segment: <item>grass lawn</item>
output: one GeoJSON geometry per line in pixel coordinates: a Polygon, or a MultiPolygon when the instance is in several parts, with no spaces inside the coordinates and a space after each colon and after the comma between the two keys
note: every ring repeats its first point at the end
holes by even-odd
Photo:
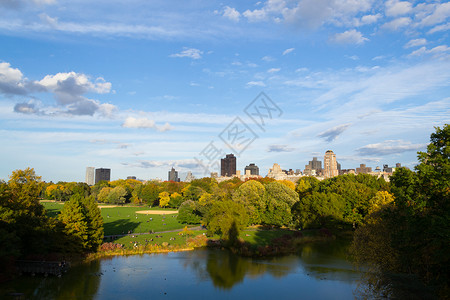
{"type": "MultiPolygon", "coordinates": [[[[153,215],[139,214],[135,211],[150,210],[148,207],[129,207],[125,206],[123,207],[103,208],[101,209],[104,220],[104,229],[105,235],[125,234],[129,232],[134,233],[147,233],[151,231],[158,232],[184,228],[182,227],[186,226],[177,221],[177,214],[159,215],[160,214],[153,215]]],[[[152,210],[162,210],[159,208],[155,208],[152,210]]]]}
{"type": "MultiPolygon", "coordinates": [[[[145,207],[121,206],[119,207],[101,208],[101,212],[104,220],[104,235],[117,235],[130,233],[147,233],[151,231],[158,232],[179,229],[183,228],[186,225],[180,224],[177,220],[177,214],[159,215],[161,214],[149,215],[136,213],[136,211],[151,210],[161,210],[174,211],[174,209],[162,209],[158,207],[153,208],[145,207]]],[[[41,202],[47,211],[47,216],[55,217],[63,207],[63,204],[55,202],[41,202]]]]}
{"type": "MultiPolygon", "coordinates": [[[[186,244],[186,237],[178,234],[180,232],[164,232],[157,234],[149,234],[130,236],[132,235],[121,237],[112,241],[114,243],[123,244],[125,249],[133,249],[135,242],[138,246],[150,244],[155,245],[162,245],[162,243],[166,242],[170,245],[177,245],[182,246],[186,244]]],[[[191,236],[196,236],[205,233],[206,235],[206,229],[201,231],[192,231],[193,235],[191,236]]],[[[109,242],[109,240],[106,241],[109,242]]]]}
{"type": "Polygon", "coordinates": [[[248,242],[253,245],[262,246],[269,245],[273,239],[277,238],[284,235],[290,235],[294,233],[293,231],[285,229],[278,229],[274,230],[245,230],[241,232],[240,236],[244,241],[248,242]]]}

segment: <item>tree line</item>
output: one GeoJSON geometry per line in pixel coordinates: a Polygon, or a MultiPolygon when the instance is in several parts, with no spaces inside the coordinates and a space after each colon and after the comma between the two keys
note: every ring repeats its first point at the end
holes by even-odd
{"type": "Polygon", "coordinates": [[[414,171],[404,168],[397,169],[388,181],[368,174],[342,175],[320,181],[313,177],[302,177],[295,183],[286,180],[278,181],[268,178],[253,179],[243,182],[237,178],[218,183],[214,178],[202,178],[189,182],[142,182],[135,180],[118,180],[110,182],[100,182],[91,187],[83,183],[42,183],[32,169],[14,171],[8,182],[0,182],[0,238],[3,246],[0,255],[24,255],[32,250],[47,251],[51,249],[77,249],[81,251],[93,251],[100,244],[103,236],[102,222],[97,202],[120,204],[129,203],[144,205],[177,208],[179,223],[206,225],[209,234],[218,234],[225,240],[236,241],[240,230],[249,225],[259,225],[297,229],[310,229],[319,228],[355,230],[352,253],[360,263],[371,265],[381,274],[400,272],[416,274],[423,280],[448,290],[448,277],[450,245],[449,188],[450,169],[449,158],[449,124],[442,129],[436,128],[426,152],[418,152],[419,164],[414,171]],[[68,201],[58,218],[48,218],[38,200],[40,198],[68,201]]]}

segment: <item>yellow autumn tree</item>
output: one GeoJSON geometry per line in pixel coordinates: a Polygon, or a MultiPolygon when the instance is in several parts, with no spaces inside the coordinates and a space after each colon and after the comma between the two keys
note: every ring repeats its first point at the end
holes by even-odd
{"type": "Polygon", "coordinates": [[[159,206],[162,207],[167,207],[170,201],[170,197],[169,193],[164,191],[164,192],[159,193],[159,206]]]}

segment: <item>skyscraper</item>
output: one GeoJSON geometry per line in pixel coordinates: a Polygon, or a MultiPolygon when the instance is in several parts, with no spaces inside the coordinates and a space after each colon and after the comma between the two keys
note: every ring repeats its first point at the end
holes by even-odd
{"type": "Polygon", "coordinates": [[[244,174],[247,174],[247,171],[250,171],[250,175],[259,175],[259,167],[254,164],[255,163],[249,163],[251,164],[245,167],[245,171],[244,174]]]}
{"type": "Polygon", "coordinates": [[[168,180],[170,181],[179,182],[180,180],[178,176],[178,172],[172,167],[172,168],[168,173],[168,180]]]}
{"type": "Polygon", "coordinates": [[[221,176],[232,176],[236,174],[236,157],[233,155],[235,154],[227,154],[225,158],[221,159],[221,176]]]}
{"type": "Polygon", "coordinates": [[[86,184],[90,185],[91,186],[95,184],[95,167],[86,167],[86,173],[85,180],[86,184]]]}
{"type": "Polygon", "coordinates": [[[110,181],[110,179],[111,169],[101,168],[97,169],[95,169],[95,183],[97,183],[100,181],[110,181]]]}
{"type": "Polygon", "coordinates": [[[325,178],[329,178],[340,175],[339,174],[336,158],[336,155],[331,150],[327,150],[325,154],[324,159],[323,175],[325,178]]]}

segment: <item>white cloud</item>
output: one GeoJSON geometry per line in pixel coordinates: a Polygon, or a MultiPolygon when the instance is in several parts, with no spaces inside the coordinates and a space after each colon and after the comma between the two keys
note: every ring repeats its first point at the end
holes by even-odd
{"type": "Polygon", "coordinates": [[[198,50],[200,49],[190,48],[185,47],[182,49],[184,50],[179,53],[173,54],[169,56],[172,57],[186,57],[191,58],[196,60],[202,58],[203,51],[198,50]]]}
{"type": "Polygon", "coordinates": [[[438,32],[450,30],[450,23],[446,23],[448,24],[444,24],[436,26],[428,31],[428,32],[426,33],[431,34],[438,32]]]}
{"type": "Polygon", "coordinates": [[[105,81],[102,77],[98,77],[93,83],[86,74],[78,73],[72,71],[67,73],[58,73],[54,75],[47,75],[38,83],[50,90],[61,93],[68,93],[76,95],[80,95],[84,93],[91,92],[99,93],[100,94],[109,93],[111,89],[111,83],[105,81]]]}
{"type": "Polygon", "coordinates": [[[318,137],[324,138],[327,142],[331,142],[334,140],[346,130],[351,124],[342,124],[329,129],[323,132],[318,134],[318,137]]]}
{"type": "Polygon", "coordinates": [[[328,0],[300,0],[296,1],[274,0],[269,0],[264,3],[263,8],[252,10],[247,10],[242,14],[251,22],[258,22],[271,20],[276,23],[283,22],[302,28],[313,29],[317,28],[326,23],[337,24],[349,23],[359,13],[368,11],[372,6],[372,0],[344,0],[340,1],[328,0]]]}
{"type": "Polygon", "coordinates": [[[248,81],[246,85],[250,87],[255,86],[265,87],[266,85],[265,86],[264,82],[260,81],[250,81],[249,83],[248,81]]]}
{"type": "MultiPolygon", "coordinates": [[[[60,108],[56,109],[51,109],[51,114],[65,113],[75,115],[91,115],[100,110],[102,115],[109,115],[114,111],[113,105],[107,104],[101,104],[95,100],[89,99],[83,96],[85,93],[92,92],[102,94],[111,92],[111,84],[100,77],[93,81],[86,75],[73,72],[65,73],[58,73],[54,75],[48,75],[39,81],[32,81],[25,78],[20,70],[15,68],[11,68],[9,63],[4,62],[0,64],[0,93],[7,95],[19,95],[23,96],[32,94],[34,92],[51,92],[55,98],[60,108]]],[[[14,112],[30,114],[33,113],[43,115],[47,114],[48,110],[38,109],[35,103],[27,102],[23,102],[17,104],[14,108],[14,112]]]]}
{"type": "Polygon", "coordinates": [[[424,38],[420,38],[418,39],[414,39],[409,41],[404,47],[405,48],[409,48],[416,47],[420,46],[425,45],[427,44],[427,40],[424,38]]]}
{"type": "Polygon", "coordinates": [[[439,56],[450,52],[450,48],[448,46],[444,45],[441,45],[428,50],[426,47],[422,47],[417,50],[413,51],[410,55],[411,56],[433,55],[438,56],[439,56]]]}
{"type": "Polygon", "coordinates": [[[263,61],[270,62],[275,60],[273,57],[269,56],[265,56],[261,58],[263,61]]]}
{"type": "Polygon", "coordinates": [[[124,122],[122,125],[122,127],[129,128],[155,128],[155,122],[152,120],[145,118],[140,118],[128,117],[124,122]]]}
{"type": "Polygon", "coordinates": [[[272,68],[267,71],[269,73],[275,73],[280,71],[282,69],[278,68],[272,68]]]}
{"type": "Polygon", "coordinates": [[[342,33],[338,33],[333,36],[330,40],[335,43],[342,44],[361,44],[369,40],[368,38],[363,37],[363,35],[358,31],[354,29],[352,29],[342,33]]]}
{"type": "Polygon", "coordinates": [[[279,145],[273,144],[275,145],[269,145],[268,150],[266,151],[271,152],[291,152],[295,150],[294,148],[290,147],[287,145],[279,145]]]}
{"type": "Polygon", "coordinates": [[[39,16],[42,21],[47,24],[53,27],[56,27],[58,24],[58,18],[53,18],[44,13],[41,13],[39,16]]]}
{"type": "Polygon", "coordinates": [[[410,2],[406,1],[388,0],[385,5],[386,6],[386,10],[385,12],[386,16],[396,16],[403,15],[407,14],[412,11],[412,5],[410,2]]]}
{"type": "Polygon", "coordinates": [[[140,118],[128,117],[128,119],[127,117],[122,125],[122,127],[127,128],[131,128],[150,129],[148,128],[159,130],[157,131],[164,132],[173,129],[171,125],[168,123],[166,123],[162,126],[160,126],[156,125],[155,121],[147,118],[140,118]]]}
{"type": "Polygon", "coordinates": [[[10,63],[4,62],[0,62],[0,93],[11,95],[21,95],[29,93],[26,88],[26,84],[22,73],[19,69],[11,67],[10,63]]]}
{"type": "Polygon", "coordinates": [[[366,15],[362,17],[360,23],[364,25],[371,24],[375,23],[382,17],[381,14],[376,14],[374,15],[366,15]]]}
{"type": "Polygon", "coordinates": [[[267,14],[265,10],[263,9],[256,9],[252,11],[248,10],[247,10],[242,13],[243,16],[247,18],[249,22],[258,22],[266,20],[267,16],[267,14]]]}
{"type": "Polygon", "coordinates": [[[31,0],[35,3],[39,5],[49,5],[56,4],[57,1],[55,0],[31,0]]]}
{"type": "Polygon", "coordinates": [[[238,22],[240,17],[240,13],[234,8],[228,7],[230,6],[225,6],[223,14],[223,16],[235,22],[238,22]]]}
{"type": "Polygon", "coordinates": [[[294,51],[296,49],[294,48],[290,48],[286,49],[285,51],[283,51],[282,55],[285,55],[290,53],[294,51]]]}
{"type": "Polygon", "coordinates": [[[387,155],[396,154],[409,151],[417,151],[424,148],[427,144],[412,144],[411,142],[400,140],[387,140],[380,143],[369,144],[357,149],[356,152],[360,155],[370,155],[368,156],[377,155],[387,155]]]}
{"type": "Polygon", "coordinates": [[[412,20],[408,17],[402,17],[393,20],[382,25],[382,28],[388,29],[394,31],[407,26],[411,24],[412,20]]]}
{"type": "Polygon", "coordinates": [[[420,23],[420,25],[425,26],[430,26],[438,24],[443,22],[447,20],[450,16],[450,2],[445,2],[447,3],[439,3],[435,4],[435,9],[432,13],[425,17],[424,17],[420,23]]]}

